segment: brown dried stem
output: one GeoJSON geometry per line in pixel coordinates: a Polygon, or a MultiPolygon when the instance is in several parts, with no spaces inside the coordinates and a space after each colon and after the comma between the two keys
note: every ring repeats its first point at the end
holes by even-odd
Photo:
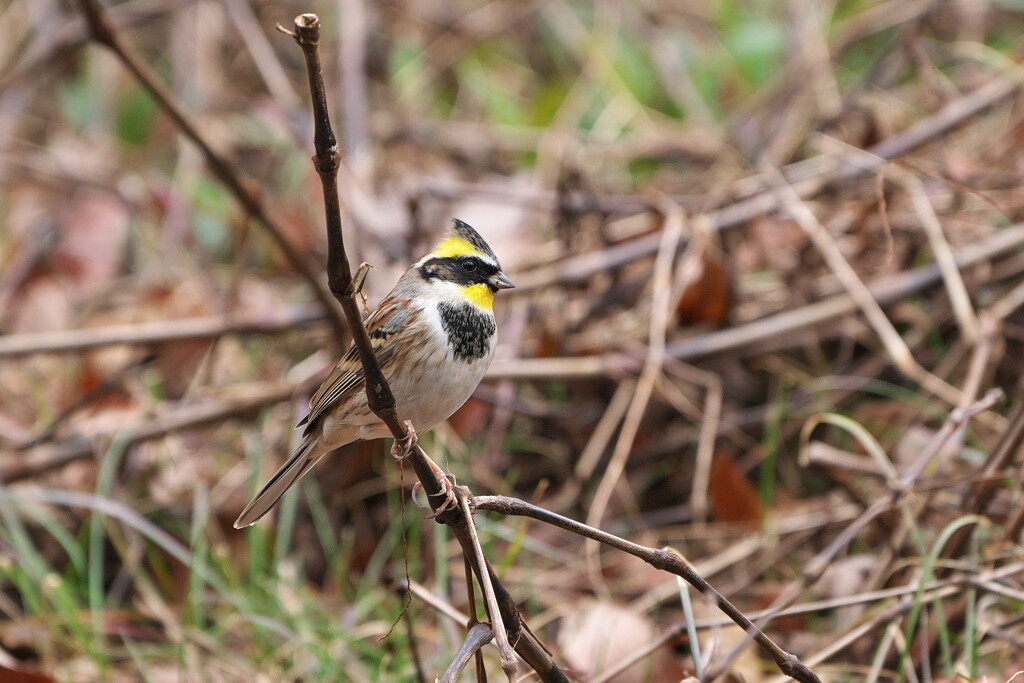
{"type": "Polygon", "coordinates": [[[454,683],[471,658],[479,654],[480,649],[493,638],[492,630],[489,624],[483,623],[478,623],[471,627],[462,645],[456,654],[448,668],[438,680],[439,683],[454,683]]]}
{"type": "Polygon", "coordinates": [[[223,315],[112,325],[100,327],[13,334],[0,337],[0,358],[25,356],[35,354],[77,352],[117,344],[143,345],[193,340],[214,339],[227,335],[270,334],[286,332],[324,320],[322,309],[311,307],[286,313],[256,316],[223,315]]]}
{"type": "Polygon", "coordinates": [[[476,510],[488,510],[507,515],[525,516],[561,528],[620,550],[636,557],[659,569],[681,577],[710,599],[752,638],[769,653],[782,672],[802,682],[821,681],[818,677],[794,655],[782,649],[737,608],[703,578],[686,560],[671,552],[640,545],[518,499],[502,496],[476,496],[472,502],[476,510]]]}
{"type": "MultiPolygon", "coordinates": [[[[409,436],[405,424],[398,415],[394,397],[376,359],[360,314],[353,279],[344,244],[337,181],[339,155],[336,138],[331,127],[319,54],[320,25],[316,14],[306,13],[294,18],[294,31],[278,28],[293,37],[301,48],[306,62],[313,106],[315,155],[313,162],[321,180],[324,198],[328,241],[328,281],[330,289],[341,305],[363,368],[369,406],[397,440],[404,440],[409,436]]],[[[472,564],[482,585],[489,580],[499,604],[499,613],[491,615],[493,624],[505,622],[508,641],[514,643],[516,651],[533,667],[543,681],[567,681],[546,650],[529,630],[510,595],[501,585],[487,561],[472,564]]],[[[466,555],[472,558],[476,556],[470,518],[453,508],[438,512],[444,498],[441,485],[431,467],[426,454],[418,445],[410,451],[408,458],[422,485],[438,521],[449,525],[466,555]]],[[[514,660],[507,662],[503,652],[503,667],[514,666],[514,660]]],[[[465,494],[455,491],[461,502],[465,494]]]]}

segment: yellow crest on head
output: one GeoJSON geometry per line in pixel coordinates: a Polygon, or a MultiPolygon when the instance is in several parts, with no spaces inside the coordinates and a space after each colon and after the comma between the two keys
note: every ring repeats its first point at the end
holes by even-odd
{"type": "Polygon", "coordinates": [[[490,287],[485,284],[475,284],[462,287],[463,294],[468,301],[478,307],[489,311],[493,310],[494,293],[490,287]]]}
{"type": "Polygon", "coordinates": [[[445,258],[467,256],[486,256],[467,240],[457,235],[450,235],[436,246],[431,255],[440,258],[445,258]]]}

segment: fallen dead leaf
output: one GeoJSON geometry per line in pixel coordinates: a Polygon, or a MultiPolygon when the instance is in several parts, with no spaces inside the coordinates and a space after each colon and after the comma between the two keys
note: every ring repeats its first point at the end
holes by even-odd
{"type": "Polygon", "coordinates": [[[680,293],[675,307],[676,321],[679,326],[687,326],[707,323],[718,329],[727,323],[733,300],[731,276],[723,252],[708,241],[704,246],[694,253],[685,255],[680,269],[683,279],[680,293]]]}
{"type": "MultiPolygon", "coordinates": [[[[654,636],[654,625],[647,617],[623,605],[606,601],[594,600],[579,604],[562,622],[558,640],[563,657],[573,670],[585,677],[592,677],[616,667],[625,660],[631,658],[637,651],[647,647],[654,636]]],[[[653,661],[646,657],[610,679],[608,683],[642,683],[649,680],[663,680],[655,674],[653,661]]]]}
{"type": "Polygon", "coordinates": [[[755,488],[746,476],[736,465],[733,459],[726,453],[720,450],[715,454],[709,485],[709,503],[711,518],[716,521],[750,524],[753,528],[759,526],[763,517],[763,511],[761,501],[755,488]]]}

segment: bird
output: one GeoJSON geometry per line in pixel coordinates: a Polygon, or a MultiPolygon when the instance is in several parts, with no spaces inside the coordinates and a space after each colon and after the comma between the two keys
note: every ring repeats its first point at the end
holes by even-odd
{"type": "MultiPolygon", "coordinates": [[[[448,418],[471,396],[493,360],[497,331],[492,301],[499,290],[514,288],[489,245],[471,225],[454,217],[434,249],[407,269],[389,293],[363,321],[379,364],[395,396],[398,415],[408,423],[413,440],[417,431],[426,431],[448,418]]],[[[284,494],[330,452],[351,442],[390,437],[391,432],[368,407],[364,375],[356,348],[352,344],[310,400],[309,414],[296,426],[304,428],[300,445],[241,512],[233,527],[240,529],[251,525],[267,514],[284,494]]],[[[429,461],[444,485],[451,486],[440,467],[429,461]]],[[[391,452],[398,459],[402,451],[397,441],[391,452]]]]}

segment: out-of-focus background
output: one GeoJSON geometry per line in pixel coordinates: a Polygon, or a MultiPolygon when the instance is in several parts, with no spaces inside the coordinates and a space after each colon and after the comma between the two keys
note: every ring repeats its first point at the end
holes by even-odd
{"type": "MultiPolygon", "coordinates": [[[[1024,7],[1012,0],[661,1],[323,2],[129,0],[105,6],[120,38],[166,87],[308,259],[324,263],[325,239],[302,52],[273,27],[309,10],[320,14],[329,103],[345,156],[340,185],[351,259],[373,264],[364,290],[372,307],[455,215],[477,227],[520,288],[497,296],[500,343],[491,376],[449,423],[422,437],[426,450],[475,492],[514,495],[652,547],[672,546],[747,614],[827,680],[1007,681],[1020,666],[1024,562],[1020,542],[1024,263],[1024,114],[1020,92],[1024,7]],[[998,387],[1008,398],[975,404],[998,387]]],[[[295,445],[294,425],[340,351],[308,284],[207,166],[202,155],[109,50],[89,41],[77,2],[8,0],[0,6],[0,559],[0,679],[26,681],[403,681],[438,675],[461,643],[467,600],[461,557],[449,534],[407,499],[412,472],[401,472],[380,441],[334,454],[273,516],[242,532],[230,527],[243,504],[295,445]]],[[[587,681],[678,681],[694,669],[675,577],[536,522],[479,514],[484,549],[557,663],[587,681]]],[[[772,681],[778,670],[756,647],[730,657],[743,635],[694,594],[701,653],[734,680],[772,681]]]]}

